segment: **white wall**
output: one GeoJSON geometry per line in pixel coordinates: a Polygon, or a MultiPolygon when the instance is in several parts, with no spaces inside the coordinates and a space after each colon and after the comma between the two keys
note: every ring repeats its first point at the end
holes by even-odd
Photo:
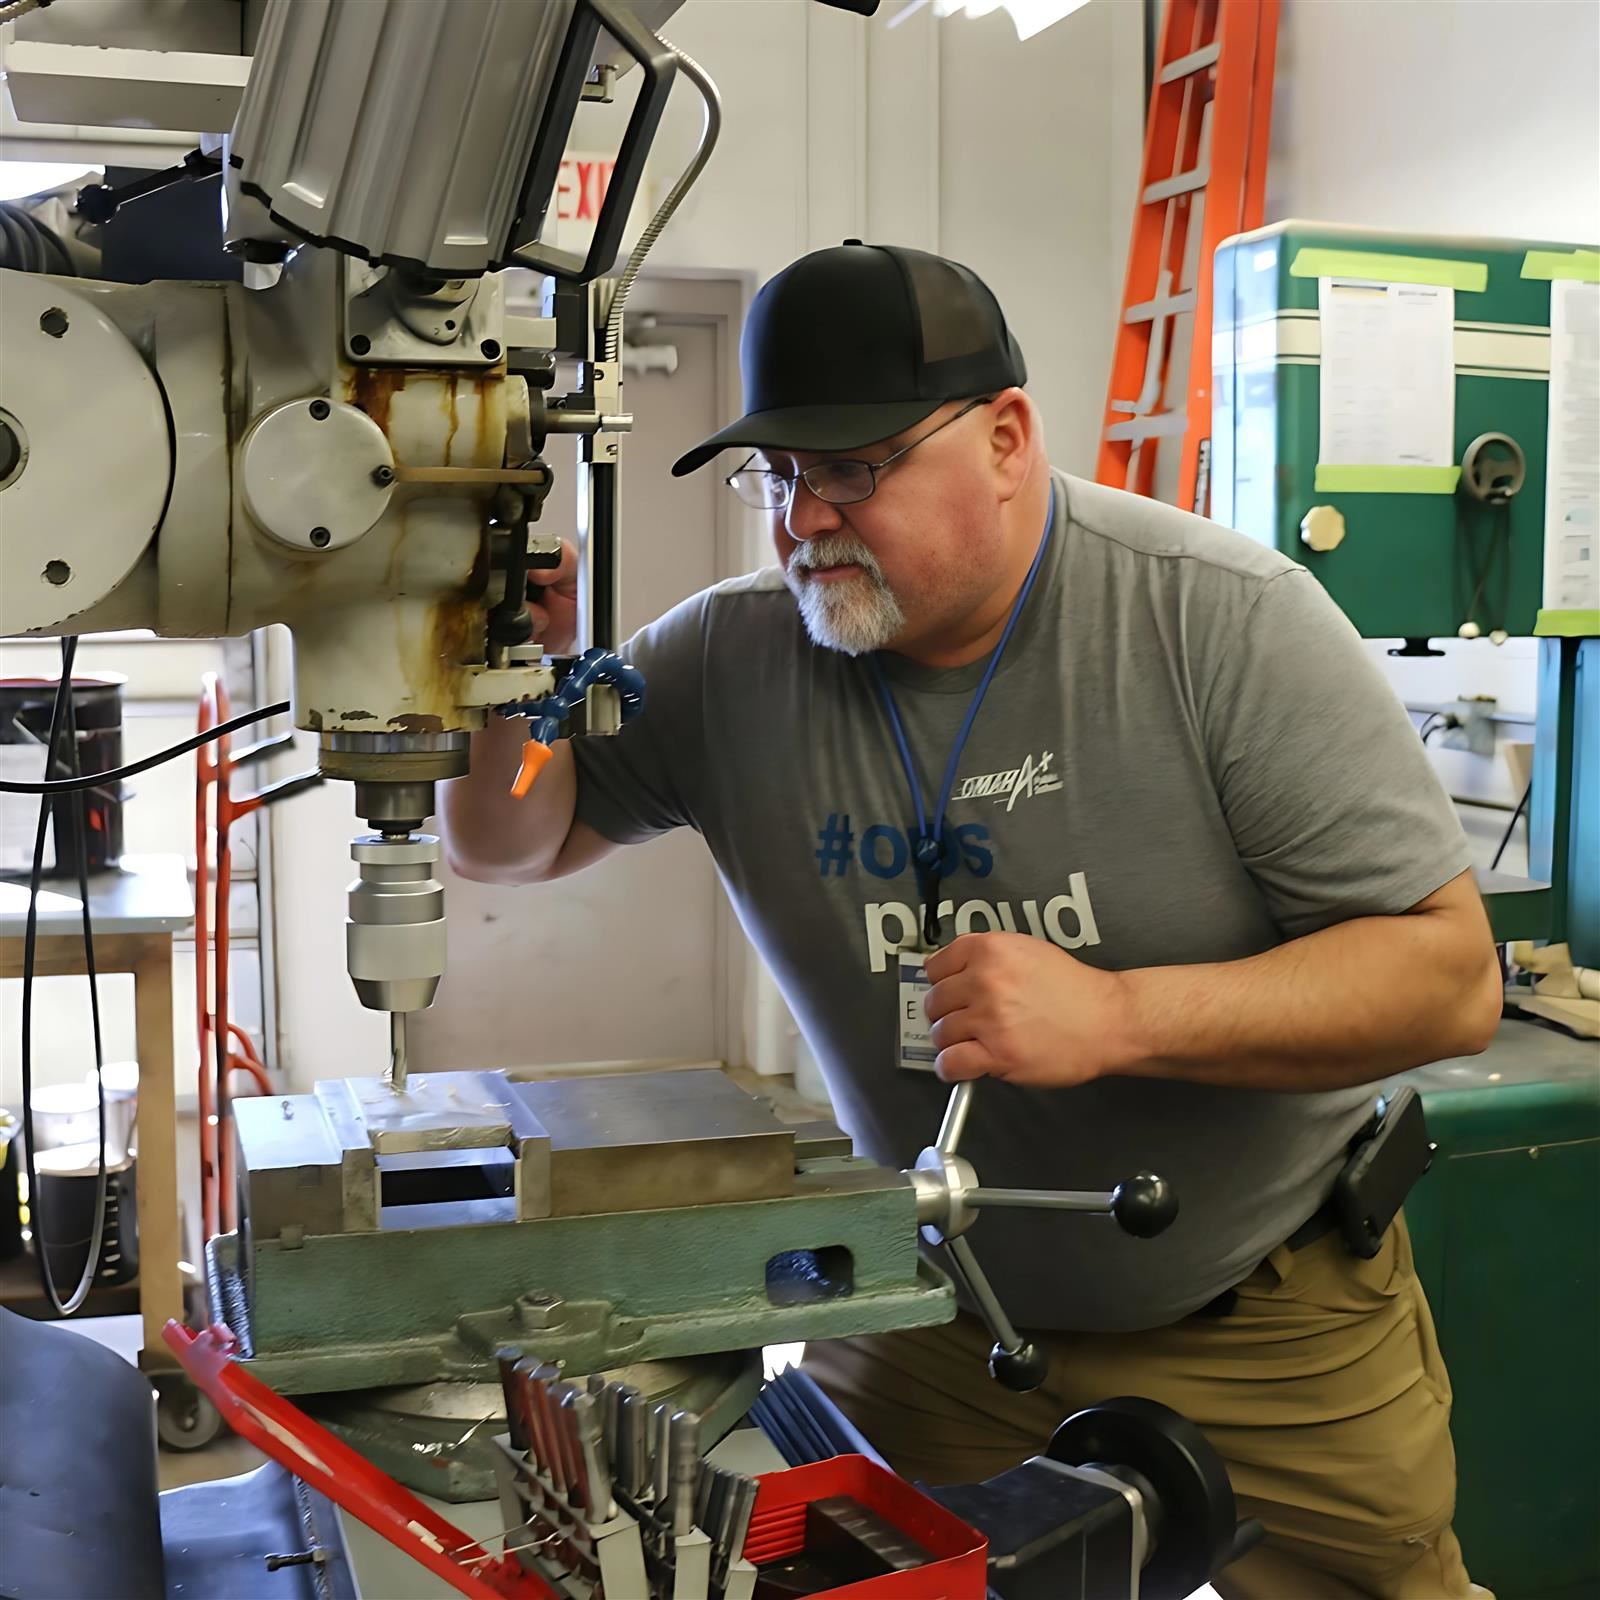
{"type": "MultiPolygon", "coordinates": [[[[872,23],[801,0],[688,0],[666,31],[714,77],[722,94],[725,132],[710,165],[652,254],[654,268],[741,275],[753,286],[804,252],[852,237],[936,250],[964,261],[992,284],[1022,344],[1058,461],[1072,471],[1092,468],[1143,133],[1141,11],[1139,0],[1102,0],[1021,44],[1007,14],[937,20],[929,7],[892,31],[884,24],[894,5],[872,23]]],[[[651,192],[662,194],[694,150],[700,127],[699,105],[688,87],[675,88],[656,148],[651,192]]],[[[614,147],[627,107],[622,105],[586,110],[574,137],[586,150],[614,147]]]]}
{"type": "Polygon", "coordinates": [[[1135,0],[1101,0],[1021,44],[1004,11],[976,20],[955,16],[940,24],[940,251],[972,266],[993,288],[1022,347],[1058,467],[1092,477],[1105,397],[1139,167],[1143,122],[1141,6],[1135,0]]]}
{"type": "MultiPolygon", "coordinates": [[[[1593,244],[1600,239],[1600,3],[1575,0],[1284,0],[1277,65],[1268,203],[1269,220],[1295,217],[1401,230],[1593,244]]],[[[1379,641],[1370,646],[1399,695],[1409,703],[1446,703],[1459,696],[1494,695],[1503,711],[1533,713],[1538,647],[1532,640],[1513,640],[1500,649],[1484,641],[1441,641],[1443,658],[1390,660],[1379,641]]],[[[1434,763],[1451,792],[1513,804],[1521,791],[1505,760],[1439,750],[1434,763]]],[[[1462,817],[1485,863],[1508,820],[1503,814],[1471,808],[1462,817]]],[[[1522,871],[1520,833],[1502,865],[1522,871]]],[[[1513,739],[1531,738],[1531,727],[1506,729],[1513,739]]]]}
{"type": "Polygon", "coordinates": [[[1594,0],[1284,0],[1278,55],[1268,200],[1268,218],[1302,217],[1408,230],[1594,243],[1600,234],[1600,7],[1594,0]]]}

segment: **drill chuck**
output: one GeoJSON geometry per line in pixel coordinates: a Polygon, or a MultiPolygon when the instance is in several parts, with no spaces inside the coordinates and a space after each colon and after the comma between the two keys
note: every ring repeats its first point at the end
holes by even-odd
{"type": "Polygon", "coordinates": [[[446,929],[443,886],[434,873],[441,854],[437,837],[429,835],[367,836],[352,841],[351,853],[360,874],[348,889],[347,968],[363,1006],[396,1013],[419,1010],[431,1005],[446,962],[446,929]]]}

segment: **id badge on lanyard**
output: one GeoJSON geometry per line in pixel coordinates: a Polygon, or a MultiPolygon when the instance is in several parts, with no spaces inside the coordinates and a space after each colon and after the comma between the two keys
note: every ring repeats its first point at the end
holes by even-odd
{"type": "Polygon", "coordinates": [[[924,1009],[924,1001],[932,986],[925,969],[930,952],[920,949],[902,948],[897,955],[898,991],[899,1065],[904,1070],[932,1073],[935,1069],[937,1052],[931,1039],[931,1026],[924,1009]]]}
{"type": "Polygon", "coordinates": [[[978,712],[1035,581],[1051,538],[1056,500],[1052,489],[1046,521],[1037,551],[1004,628],[972,698],[949,755],[934,817],[928,815],[920,780],[893,692],[875,654],[869,660],[905,775],[916,818],[911,854],[923,910],[920,945],[897,951],[897,1021],[899,1066],[904,1070],[932,1072],[937,1059],[923,1002],[931,987],[926,971],[926,960],[943,941],[939,913],[946,813],[954,786],[958,765],[978,712]]]}

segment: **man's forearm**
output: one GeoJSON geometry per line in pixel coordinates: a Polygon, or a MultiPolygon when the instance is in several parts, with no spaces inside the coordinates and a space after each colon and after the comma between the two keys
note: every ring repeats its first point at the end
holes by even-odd
{"type": "Polygon", "coordinates": [[[458,874],[483,881],[511,883],[539,881],[553,873],[572,825],[576,798],[576,771],[568,741],[559,741],[527,797],[517,799],[510,788],[520,764],[526,726],[520,721],[495,717],[487,728],[472,736],[470,775],[444,784],[441,813],[448,859],[458,874]]]}
{"type": "Polygon", "coordinates": [[[1123,972],[1129,1028],[1124,1074],[1273,1090],[1312,1091],[1365,1083],[1423,1063],[1484,1049],[1501,1011],[1500,980],[1486,928],[1479,934],[1462,908],[1351,920],[1240,961],[1123,972]]]}

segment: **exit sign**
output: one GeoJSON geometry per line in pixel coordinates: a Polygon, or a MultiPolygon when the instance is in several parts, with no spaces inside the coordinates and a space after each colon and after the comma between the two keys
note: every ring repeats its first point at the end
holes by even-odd
{"type": "Polygon", "coordinates": [[[615,166],[614,158],[573,152],[561,161],[555,189],[554,210],[559,224],[583,224],[586,232],[591,230],[600,213],[615,166]]]}

